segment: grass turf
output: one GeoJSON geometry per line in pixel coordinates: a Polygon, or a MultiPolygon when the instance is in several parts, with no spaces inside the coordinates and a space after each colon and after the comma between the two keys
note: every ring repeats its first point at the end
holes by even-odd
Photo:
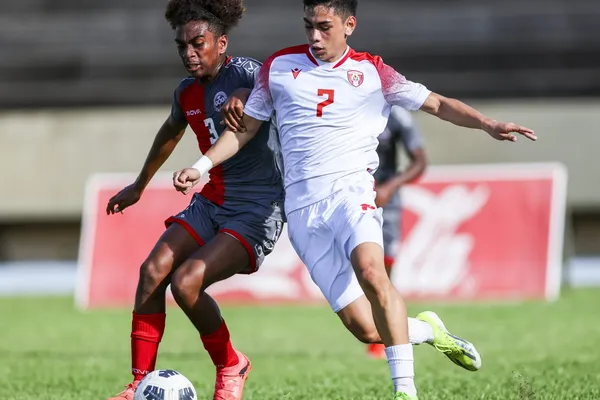
{"type": "MultiPolygon", "coordinates": [[[[437,311],[451,331],[474,342],[483,355],[483,369],[475,373],[463,371],[426,344],[415,348],[416,380],[420,399],[600,399],[600,352],[595,345],[600,333],[599,312],[600,290],[564,291],[562,299],[554,304],[538,303],[495,305],[488,304],[437,306],[412,305],[408,308],[411,315],[427,307],[437,311]]],[[[108,310],[80,313],[74,309],[72,299],[66,298],[0,298],[0,400],[87,399],[107,399],[129,381],[129,350],[130,312],[126,310],[108,310]]],[[[335,316],[325,307],[233,307],[223,309],[235,346],[249,354],[254,367],[246,386],[244,400],[343,399],[392,399],[387,363],[366,358],[364,348],[345,331],[335,316]]],[[[200,400],[211,398],[214,370],[193,328],[178,309],[172,307],[168,312],[166,333],[162,343],[157,368],[177,369],[195,383],[200,400]]]]}

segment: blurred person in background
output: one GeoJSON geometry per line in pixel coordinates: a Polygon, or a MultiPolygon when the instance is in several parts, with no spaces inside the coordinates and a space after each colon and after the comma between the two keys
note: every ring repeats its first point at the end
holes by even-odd
{"type": "MultiPolygon", "coordinates": [[[[383,208],[383,228],[384,262],[389,276],[393,267],[401,238],[401,209],[400,188],[406,184],[413,182],[421,176],[427,167],[427,160],[422,137],[416,126],[410,113],[403,108],[394,106],[391,110],[389,119],[385,129],[378,137],[379,143],[377,150],[379,158],[379,166],[374,175],[376,184],[376,205],[383,208]],[[398,149],[400,145],[405,150],[410,160],[409,164],[404,171],[398,172],[400,165],[398,149]]],[[[378,359],[386,359],[385,346],[379,343],[367,344],[367,353],[370,357],[378,359]]]]}
{"type": "MultiPolygon", "coordinates": [[[[166,311],[166,290],[169,283],[175,300],[198,331],[202,342],[216,368],[216,379],[213,400],[240,400],[251,365],[249,359],[233,347],[227,326],[215,301],[205,291],[210,285],[239,273],[250,274],[257,271],[265,257],[270,254],[283,229],[283,185],[271,143],[271,125],[264,124],[253,142],[226,163],[212,170],[209,182],[195,195],[186,209],[166,221],[167,229],[141,266],[132,319],[131,348],[133,382],[111,400],[132,400],[136,389],[143,377],[155,369],[159,345],[165,331],[166,311]]],[[[175,32],[178,53],[189,75],[175,90],[171,113],[159,131],[136,182],[125,188],[110,200],[107,206],[107,214],[121,212],[138,201],[148,183],[171,154],[189,125],[196,134],[201,153],[205,153],[217,140],[223,130],[221,110],[237,88],[252,88],[260,67],[259,61],[243,57],[227,56],[228,33],[241,19],[244,11],[243,0],[170,0],[166,8],[165,17],[175,32]]]]}

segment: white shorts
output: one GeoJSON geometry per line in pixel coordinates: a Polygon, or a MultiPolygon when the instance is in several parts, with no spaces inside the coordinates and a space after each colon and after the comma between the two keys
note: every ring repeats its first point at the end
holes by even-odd
{"type": "Polygon", "coordinates": [[[312,278],[336,313],[341,310],[364,294],[358,282],[350,261],[351,252],[361,243],[378,243],[383,249],[382,220],[382,210],[375,207],[374,179],[366,172],[353,175],[335,183],[342,188],[323,200],[306,207],[291,212],[287,215],[288,225],[288,234],[292,245],[300,258],[307,267],[312,278]]]}

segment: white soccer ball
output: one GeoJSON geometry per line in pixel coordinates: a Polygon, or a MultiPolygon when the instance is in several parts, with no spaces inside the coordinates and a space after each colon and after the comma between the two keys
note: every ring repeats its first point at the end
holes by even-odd
{"type": "Polygon", "coordinates": [[[177,371],[169,370],[156,370],[145,376],[138,386],[135,392],[134,400],[197,400],[197,395],[194,386],[187,378],[177,371]]]}

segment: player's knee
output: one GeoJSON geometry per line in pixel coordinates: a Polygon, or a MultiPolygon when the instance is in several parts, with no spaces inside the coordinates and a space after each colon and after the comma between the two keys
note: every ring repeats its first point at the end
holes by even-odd
{"type": "Polygon", "coordinates": [[[347,327],[350,332],[361,342],[367,344],[373,343],[377,343],[380,341],[380,337],[375,326],[374,325],[370,327],[359,325],[354,324],[347,327]]]}
{"type": "Polygon", "coordinates": [[[146,286],[153,288],[153,289],[159,286],[167,279],[172,267],[170,262],[161,258],[152,257],[143,262],[140,268],[140,281],[146,286]]]}
{"type": "Polygon", "coordinates": [[[387,289],[389,285],[389,278],[383,265],[374,258],[368,257],[363,257],[363,259],[359,260],[355,269],[357,278],[367,297],[371,298],[379,295],[387,289]]]}
{"type": "Polygon", "coordinates": [[[171,278],[171,291],[175,299],[178,303],[191,297],[196,297],[199,293],[203,291],[202,281],[203,273],[203,264],[199,264],[197,263],[193,266],[184,263],[181,267],[174,272],[171,278]]]}

